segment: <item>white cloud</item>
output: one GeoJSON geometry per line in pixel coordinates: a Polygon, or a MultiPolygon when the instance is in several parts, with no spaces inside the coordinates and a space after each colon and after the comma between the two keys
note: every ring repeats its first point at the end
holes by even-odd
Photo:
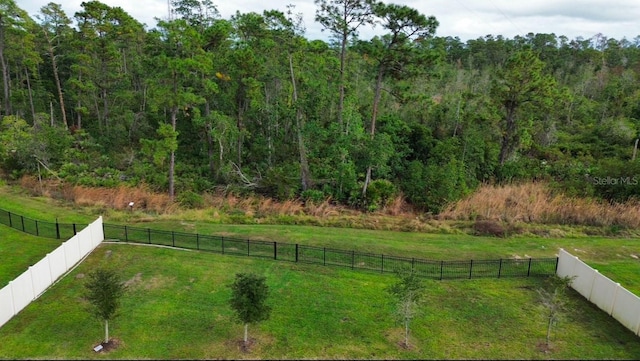
{"type": "MultiPolygon", "coordinates": [[[[571,39],[579,37],[588,38],[600,33],[608,37],[619,39],[623,38],[632,39],[640,35],[640,28],[636,19],[640,19],[640,0],[583,0],[579,2],[567,0],[542,0],[530,1],[498,0],[386,0],[386,2],[402,3],[415,8],[426,15],[434,15],[440,23],[437,32],[437,36],[457,36],[463,41],[489,35],[502,35],[507,38],[530,33],[554,33],[559,36],[564,35],[571,39]]],[[[311,39],[327,38],[327,34],[321,32],[321,26],[314,21],[316,6],[313,0],[292,1],[288,0],[259,1],[255,0],[214,1],[223,18],[229,18],[238,11],[242,13],[276,9],[285,12],[287,4],[295,3],[295,12],[303,13],[307,37],[311,39]]],[[[120,6],[133,17],[146,24],[150,28],[155,26],[156,22],[154,18],[166,18],[168,14],[167,0],[103,0],[102,2],[111,6],[120,6]]],[[[18,0],[18,5],[33,15],[51,0],[18,0]]],[[[81,0],[64,0],[61,5],[71,19],[74,13],[80,9],[81,0]]],[[[362,30],[359,37],[366,39],[374,35],[373,31],[362,30]]]]}

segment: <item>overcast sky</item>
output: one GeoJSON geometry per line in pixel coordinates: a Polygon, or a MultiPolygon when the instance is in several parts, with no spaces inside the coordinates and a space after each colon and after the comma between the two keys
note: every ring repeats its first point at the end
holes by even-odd
{"type": "MultiPolygon", "coordinates": [[[[472,0],[385,0],[385,2],[403,4],[415,8],[425,15],[434,15],[440,24],[435,35],[458,37],[463,41],[491,35],[502,35],[507,38],[530,33],[554,33],[558,36],[564,35],[571,39],[582,37],[587,40],[597,34],[620,40],[624,37],[631,41],[640,35],[640,0],[634,0],[472,0]]],[[[317,8],[313,0],[294,1],[290,0],[239,0],[227,1],[213,0],[223,18],[228,19],[238,11],[242,13],[253,12],[262,13],[263,10],[277,10],[286,11],[286,4],[295,4],[295,11],[303,14],[307,39],[327,39],[327,34],[321,32],[321,26],[314,21],[315,12],[317,8]]],[[[108,5],[121,7],[133,17],[151,28],[156,26],[155,17],[166,19],[168,12],[167,0],[101,0],[108,5]]],[[[17,5],[33,16],[51,0],[16,0],[17,5]]],[[[81,0],[58,0],[69,17],[73,18],[74,13],[80,9],[81,0]]],[[[360,39],[370,39],[375,33],[367,31],[360,31],[360,39]]]]}

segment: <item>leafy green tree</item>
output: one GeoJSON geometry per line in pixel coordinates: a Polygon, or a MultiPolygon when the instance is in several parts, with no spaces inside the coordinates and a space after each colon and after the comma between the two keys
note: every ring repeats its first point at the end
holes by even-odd
{"type": "Polygon", "coordinates": [[[232,293],[230,301],[230,305],[235,312],[238,320],[244,324],[244,344],[248,345],[248,325],[257,323],[268,319],[272,308],[266,304],[267,299],[269,295],[269,289],[266,283],[267,278],[250,273],[240,273],[235,275],[235,279],[231,287],[232,293]]]}
{"type": "Polygon", "coordinates": [[[64,12],[59,4],[50,3],[40,9],[41,16],[39,18],[43,34],[46,41],[46,50],[50,60],[56,88],[62,121],[65,128],[68,128],[67,113],[65,108],[64,93],[62,87],[62,83],[60,79],[60,73],[58,63],[58,59],[60,50],[59,47],[63,41],[69,41],[72,31],[70,27],[71,21],[64,12]]]}
{"type": "Polygon", "coordinates": [[[425,287],[422,281],[414,271],[408,272],[399,272],[397,276],[398,278],[396,282],[390,286],[387,290],[394,299],[396,308],[396,316],[403,324],[405,330],[404,335],[404,346],[409,349],[410,323],[420,311],[419,308],[424,299],[425,293],[425,287]]]}
{"type": "Polygon", "coordinates": [[[315,0],[316,5],[319,7],[316,11],[316,20],[332,33],[331,35],[339,41],[340,47],[339,88],[338,121],[342,133],[343,129],[343,118],[345,95],[345,78],[347,50],[347,44],[350,36],[357,36],[357,31],[361,26],[372,23],[373,19],[371,8],[371,1],[365,0],[315,0]]]}
{"type": "Polygon", "coordinates": [[[552,76],[545,74],[545,65],[532,50],[524,50],[517,52],[508,59],[503,69],[498,71],[498,75],[493,82],[491,92],[497,104],[501,107],[503,116],[501,123],[502,136],[499,160],[502,166],[522,145],[527,145],[530,140],[533,119],[543,117],[545,111],[553,104],[556,84],[552,76]]]}
{"type": "MultiPolygon", "coordinates": [[[[380,21],[382,26],[388,33],[380,38],[374,38],[369,46],[370,52],[376,60],[376,78],[369,133],[372,141],[376,133],[376,124],[383,87],[383,79],[390,74],[400,75],[405,67],[416,61],[421,60],[416,55],[412,42],[431,37],[435,32],[438,23],[434,16],[427,17],[411,7],[392,4],[387,5],[379,1],[372,5],[373,14],[380,21]]],[[[371,180],[372,165],[368,165],[362,193],[366,195],[367,188],[371,180]]]]}
{"type": "Polygon", "coordinates": [[[91,304],[90,312],[97,318],[105,323],[105,343],[109,343],[109,321],[114,319],[118,315],[118,311],[120,306],[120,300],[126,290],[126,286],[120,279],[119,275],[114,270],[99,268],[88,274],[88,279],[85,284],[85,297],[91,304]]]}

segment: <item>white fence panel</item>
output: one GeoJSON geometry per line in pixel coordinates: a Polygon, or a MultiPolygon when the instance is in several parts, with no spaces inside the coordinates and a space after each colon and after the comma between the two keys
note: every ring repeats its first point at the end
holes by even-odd
{"type": "Polygon", "coordinates": [[[104,234],[104,230],[103,225],[102,216],[100,216],[97,221],[89,225],[89,229],[91,233],[91,238],[93,242],[92,249],[96,247],[105,239],[104,234]]]}
{"type": "Polygon", "coordinates": [[[48,258],[46,257],[40,261],[33,266],[28,269],[31,273],[33,285],[33,290],[35,297],[39,296],[41,294],[52,284],[55,279],[52,279],[49,264],[48,258]]]}
{"type": "Polygon", "coordinates": [[[31,273],[30,271],[26,271],[15,279],[10,282],[11,289],[13,297],[14,311],[16,313],[20,311],[30,303],[35,297],[33,290],[31,273]]]}
{"type": "Polygon", "coordinates": [[[573,274],[576,278],[572,282],[571,286],[583,296],[589,300],[591,294],[595,272],[592,268],[580,260],[576,258],[573,274]]]}
{"type": "Polygon", "coordinates": [[[94,249],[104,240],[104,235],[101,216],[99,218],[75,236],[65,242],[59,247],[19,276],[5,287],[0,290],[0,327],[7,322],[41,294],[60,277],[94,249]]]}
{"type": "Polygon", "coordinates": [[[79,233],[78,234],[78,240],[79,244],[80,256],[83,257],[94,249],[92,240],[91,239],[92,234],[91,233],[91,225],[83,230],[79,233]]]}
{"type": "Polygon", "coordinates": [[[594,279],[593,285],[593,289],[591,293],[590,301],[596,305],[601,309],[611,315],[615,299],[616,289],[619,285],[600,273],[596,273],[594,279]]]}
{"type": "Polygon", "coordinates": [[[81,259],[79,248],[79,238],[77,235],[63,243],[63,245],[65,252],[66,268],[69,269],[76,263],[81,259]]]}
{"type": "Polygon", "coordinates": [[[13,297],[11,290],[11,285],[9,284],[0,290],[0,303],[3,307],[0,307],[0,326],[7,322],[7,321],[13,317],[14,313],[13,297]]]}
{"type": "Polygon", "coordinates": [[[638,326],[640,319],[640,299],[632,293],[621,287],[619,287],[616,294],[614,307],[611,315],[617,320],[638,335],[638,326]]]}
{"type": "Polygon", "coordinates": [[[559,260],[558,258],[557,275],[560,277],[572,276],[575,264],[577,258],[562,249],[560,249],[558,256],[559,260]]]}
{"type": "Polygon", "coordinates": [[[65,256],[65,252],[63,247],[60,247],[55,250],[46,256],[49,258],[50,271],[52,279],[55,280],[59,277],[63,275],[67,270],[65,256]]]}

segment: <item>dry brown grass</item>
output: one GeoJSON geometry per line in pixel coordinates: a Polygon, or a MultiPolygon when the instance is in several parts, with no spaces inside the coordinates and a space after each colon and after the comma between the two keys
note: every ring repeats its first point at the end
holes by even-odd
{"type": "Polygon", "coordinates": [[[640,204],[636,202],[631,202],[623,204],[612,204],[591,199],[577,198],[571,198],[561,194],[554,194],[546,184],[540,183],[526,183],[524,184],[499,186],[491,185],[484,185],[470,196],[451,205],[440,214],[439,218],[445,220],[489,220],[512,223],[519,222],[549,224],[563,224],[597,226],[611,226],[615,225],[634,228],[640,227],[640,204]]]}
{"type": "Polygon", "coordinates": [[[134,202],[134,208],[147,210],[162,213],[170,213],[176,210],[177,208],[168,195],[155,193],[149,190],[143,185],[134,188],[130,187],[121,186],[117,188],[92,188],[81,186],[73,186],[56,182],[47,181],[40,183],[37,179],[30,177],[23,177],[20,182],[21,186],[34,194],[64,199],[80,206],[98,206],[121,210],[129,208],[129,202],[134,202]]]}

